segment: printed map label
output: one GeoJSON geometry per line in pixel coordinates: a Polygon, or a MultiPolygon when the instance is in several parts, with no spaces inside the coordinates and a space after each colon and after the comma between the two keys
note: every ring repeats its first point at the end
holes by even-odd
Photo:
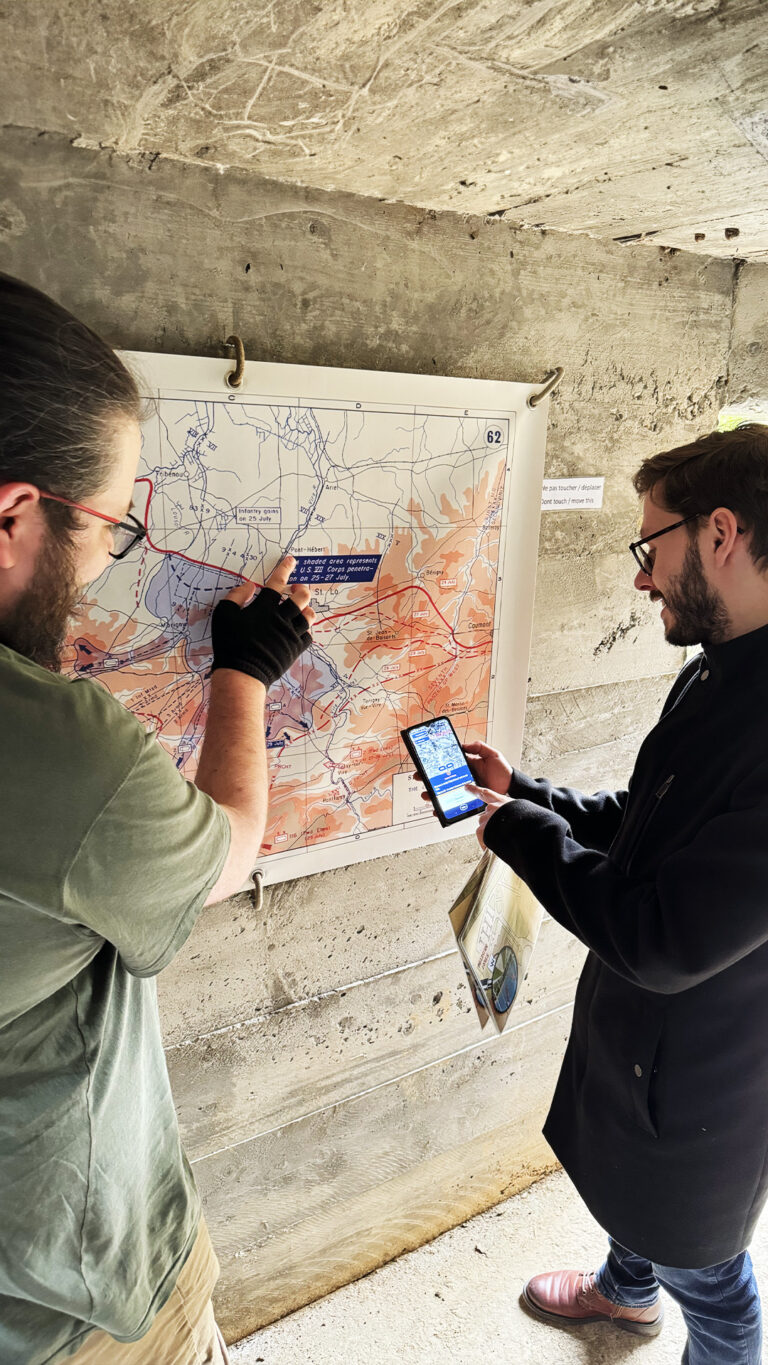
{"type": "MultiPolygon", "coordinates": [[[[281,516],[281,510],[279,506],[256,505],[240,505],[235,510],[235,522],[240,525],[253,525],[268,524],[279,521],[281,516]]],[[[223,523],[227,524],[226,516],[223,523]]]]}
{"type": "Polygon", "coordinates": [[[317,583],[369,582],[374,579],[382,559],[382,555],[296,555],[296,567],[290,577],[289,582],[317,583]]]}

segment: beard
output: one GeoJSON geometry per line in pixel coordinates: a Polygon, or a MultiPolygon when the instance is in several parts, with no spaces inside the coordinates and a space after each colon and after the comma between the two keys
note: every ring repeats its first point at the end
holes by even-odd
{"type": "Polygon", "coordinates": [[[83,591],[77,584],[72,541],[66,532],[55,534],[48,528],[40,548],[32,582],[5,617],[0,620],[0,642],[35,663],[53,672],[61,672],[64,646],[69,627],[83,591]]]}
{"type": "Polygon", "coordinates": [[[723,598],[710,586],[705,576],[698,545],[692,540],[687,550],[680,575],[671,579],[664,594],[656,592],[651,594],[651,600],[663,599],[674,619],[665,627],[665,637],[668,643],[677,646],[716,644],[727,638],[731,624],[723,598]]]}

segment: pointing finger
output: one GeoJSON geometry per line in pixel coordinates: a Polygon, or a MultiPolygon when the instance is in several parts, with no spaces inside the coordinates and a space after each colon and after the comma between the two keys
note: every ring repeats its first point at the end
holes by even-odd
{"type": "Polygon", "coordinates": [[[234,601],[238,606],[243,607],[249,602],[253,595],[255,590],[255,584],[250,580],[244,579],[226,594],[226,600],[234,601]]]}
{"type": "Polygon", "coordinates": [[[296,564],[295,558],[291,555],[284,555],[266,579],[265,585],[283,594],[288,591],[288,580],[296,564]]]}

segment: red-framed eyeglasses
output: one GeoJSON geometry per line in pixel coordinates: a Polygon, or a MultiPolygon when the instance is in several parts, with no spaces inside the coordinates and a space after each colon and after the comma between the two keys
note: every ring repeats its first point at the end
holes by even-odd
{"type": "Polygon", "coordinates": [[[64,505],[72,507],[110,523],[113,528],[113,539],[115,547],[110,553],[111,557],[116,560],[122,559],[141,541],[148,535],[148,528],[129,512],[125,521],[116,519],[72,500],[40,490],[41,499],[52,500],[64,505]]]}

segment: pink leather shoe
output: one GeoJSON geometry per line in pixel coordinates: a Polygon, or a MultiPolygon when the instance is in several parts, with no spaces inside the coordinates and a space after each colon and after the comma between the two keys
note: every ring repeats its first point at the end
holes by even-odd
{"type": "Polygon", "coordinates": [[[590,1323],[604,1321],[630,1333],[649,1337],[658,1335],[662,1327],[664,1312],[660,1299],[645,1307],[625,1307],[611,1302],[595,1288],[595,1274],[568,1270],[539,1274],[527,1283],[521,1296],[521,1304],[536,1317],[555,1326],[570,1327],[590,1323]]]}

